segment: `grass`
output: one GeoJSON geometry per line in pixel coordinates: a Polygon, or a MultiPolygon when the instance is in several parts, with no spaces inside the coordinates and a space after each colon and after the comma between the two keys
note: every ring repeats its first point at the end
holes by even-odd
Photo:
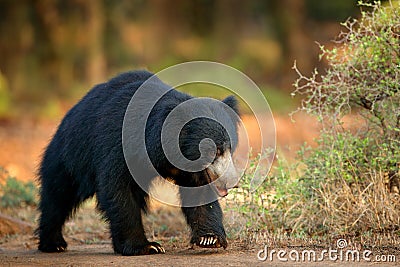
{"type": "Polygon", "coordinates": [[[0,207],[6,208],[10,207],[31,206],[36,204],[36,187],[33,182],[22,182],[18,180],[14,177],[9,176],[8,172],[0,166],[0,207]]]}
{"type": "Polygon", "coordinates": [[[384,172],[371,174],[367,183],[349,183],[345,180],[338,180],[334,182],[329,179],[314,184],[304,180],[305,167],[299,164],[293,164],[281,159],[275,166],[273,171],[257,191],[251,193],[247,188],[248,178],[244,177],[244,184],[223,201],[227,231],[232,239],[241,240],[250,247],[261,243],[270,244],[274,247],[289,245],[298,245],[307,246],[320,245],[327,246],[339,238],[343,238],[366,247],[377,247],[382,246],[395,247],[400,244],[400,195],[389,191],[384,172]]]}

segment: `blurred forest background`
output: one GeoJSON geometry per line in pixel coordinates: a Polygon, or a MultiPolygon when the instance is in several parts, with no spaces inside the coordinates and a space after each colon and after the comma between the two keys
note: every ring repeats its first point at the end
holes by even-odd
{"type": "MultiPolygon", "coordinates": [[[[94,85],[105,81],[120,72],[136,69],[147,69],[155,73],[174,64],[198,60],[214,61],[229,65],[248,75],[262,90],[272,109],[276,131],[277,152],[272,170],[260,188],[252,193],[249,184],[256,170],[254,162],[262,157],[252,157],[242,180],[243,184],[224,199],[227,231],[232,239],[249,245],[271,239],[273,244],[294,245],[292,237],[300,239],[299,243],[307,248],[304,237],[312,237],[312,245],[319,238],[327,248],[337,237],[349,239],[351,245],[365,242],[379,249],[384,247],[399,255],[400,220],[399,99],[398,91],[399,58],[400,0],[382,1],[382,6],[369,0],[324,0],[66,0],[0,0],[0,251],[12,247],[30,249],[37,246],[32,234],[37,216],[37,189],[36,172],[42,154],[63,115],[94,85]],[[20,239],[8,236],[21,232],[21,228],[29,228],[20,239]],[[301,112],[296,113],[294,124],[288,114],[300,107],[301,112]],[[1,214],[19,218],[20,223],[1,214]],[[358,24],[351,20],[343,24],[350,17],[358,19],[358,24]],[[323,56],[319,45],[324,46],[323,56]]],[[[65,229],[76,244],[100,244],[109,238],[106,225],[93,210],[86,209],[67,224],[65,229]]],[[[156,208],[146,220],[151,227],[147,232],[173,246],[185,236],[184,219],[178,210],[156,208]],[[154,218],[171,218],[167,223],[154,218]]],[[[261,140],[259,125],[252,115],[244,113],[241,117],[246,129],[253,155],[257,155],[261,140]]],[[[223,97],[216,89],[200,83],[183,89],[197,96],[223,97]]],[[[24,251],[20,256],[8,256],[9,260],[19,259],[33,262],[24,251]]],[[[248,154],[238,146],[236,153],[248,154]]],[[[90,201],[87,208],[93,208],[96,202],[90,201]]]]}
{"type": "Polygon", "coordinates": [[[0,0],[0,119],[4,120],[24,116],[59,119],[69,107],[96,83],[102,82],[119,72],[141,68],[156,72],[171,65],[191,60],[209,60],[231,65],[251,77],[265,92],[273,111],[289,111],[293,108],[289,97],[296,74],[292,69],[294,59],[303,73],[310,73],[315,66],[323,68],[325,63],[318,58],[319,49],[316,41],[329,47],[333,45],[332,40],[341,30],[339,22],[344,22],[349,16],[358,17],[360,10],[356,0],[319,1],[315,0],[253,0],[249,1],[233,0],[123,0],[119,1],[107,0],[0,0]]]}

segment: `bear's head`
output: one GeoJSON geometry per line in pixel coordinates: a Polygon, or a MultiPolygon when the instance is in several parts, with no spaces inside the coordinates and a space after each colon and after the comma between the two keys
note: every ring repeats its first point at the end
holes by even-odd
{"type": "Polygon", "coordinates": [[[204,98],[191,103],[178,112],[177,116],[182,119],[175,120],[184,125],[179,132],[179,148],[180,152],[186,161],[182,164],[184,168],[177,167],[173,168],[175,178],[178,184],[185,186],[200,186],[211,183],[217,194],[222,197],[228,195],[228,189],[235,187],[238,183],[239,177],[238,173],[233,163],[232,154],[237,146],[238,140],[237,130],[239,121],[237,100],[232,95],[221,101],[208,98],[204,98]],[[185,162],[187,163],[187,168],[185,168],[185,162]],[[190,168],[194,166],[194,170],[190,168]]]}

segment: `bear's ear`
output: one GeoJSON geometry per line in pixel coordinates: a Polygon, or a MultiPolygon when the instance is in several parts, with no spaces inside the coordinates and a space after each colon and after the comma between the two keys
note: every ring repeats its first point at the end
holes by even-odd
{"type": "Polygon", "coordinates": [[[238,102],[235,96],[231,95],[221,101],[224,103],[234,110],[237,115],[241,115],[239,113],[238,102]]]}

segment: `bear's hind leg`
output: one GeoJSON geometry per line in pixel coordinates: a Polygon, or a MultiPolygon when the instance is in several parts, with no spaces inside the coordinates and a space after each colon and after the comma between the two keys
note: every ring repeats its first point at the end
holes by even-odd
{"type": "Polygon", "coordinates": [[[53,165],[53,169],[41,167],[41,185],[39,209],[41,212],[39,226],[36,232],[39,237],[39,243],[38,250],[45,252],[62,252],[66,250],[67,244],[63,237],[62,232],[63,226],[67,218],[69,218],[73,212],[79,205],[84,200],[94,194],[94,191],[91,195],[88,191],[86,196],[78,196],[78,186],[72,177],[65,172],[63,167],[53,165]]]}
{"type": "Polygon", "coordinates": [[[146,238],[142,222],[141,213],[145,206],[145,193],[139,188],[131,189],[133,188],[128,185],[116,184],[105,186],[99,186],[97,194],[99,209],[103,212],[105,217],[109,222],[113,246],[115,253],[121,254],[126,256],[137,255],[144,255],[165,253],[164,248],[159,244],[155,242],[149,242],[146,238]]]}

